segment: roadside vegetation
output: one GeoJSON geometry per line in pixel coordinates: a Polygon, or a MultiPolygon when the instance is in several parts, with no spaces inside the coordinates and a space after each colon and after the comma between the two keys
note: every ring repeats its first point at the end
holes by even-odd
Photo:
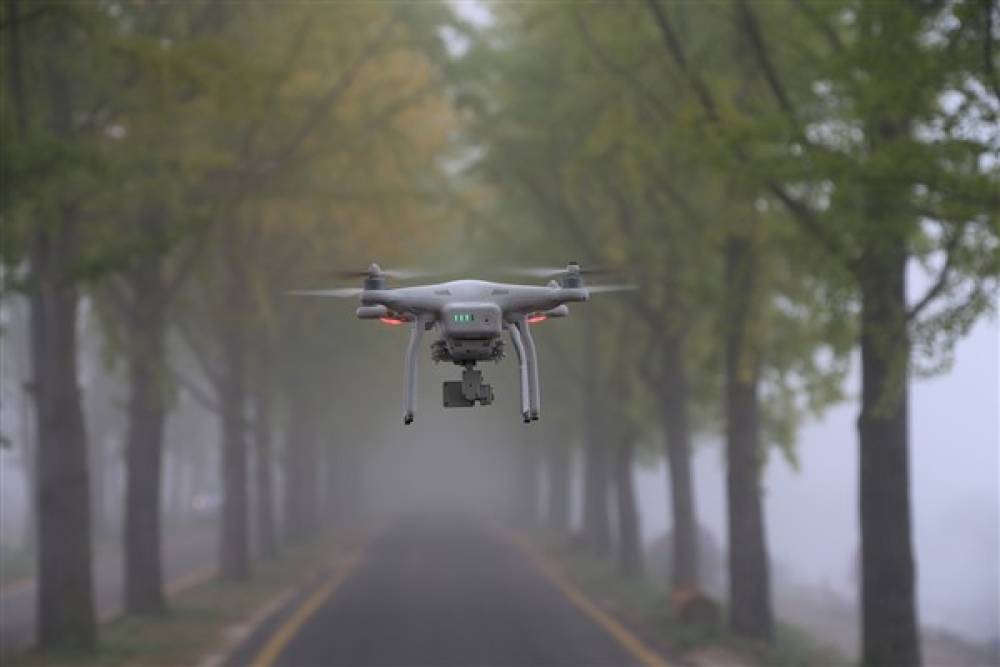
{"type": "MultiPolygon", "coordinates": [[[[696,665],[712,665],[724,660],[727,664],[772,666],[849,665],[854,663],[833,648],[825,645],[805,631],[779,619],[774,642],[754,641],[731,632],[723,622],[710,624],[690,622],[680,618],[671,603],[671,589],[667,582],[644,576],[636,578],[623,578],[615,563],[595,556],[574,543],[551,533],[535,532],[532,536],[534,543],[565,572],[574,583],[592,599],[639,632],[643,637],[654,639],[657,645],[668,647],[668,657],[678,655],[696,665]]],[[[720,605],[720,622],[729,610],[720,605]]]]}
{"type": "Polygon", "coordinates": [[[125,665],[169,666],[176,665],[200,665],[209,655],[231,648],[227,631],[250,620],[257,610],[287,590],[296,589],[335,566],[338,556],[345,548],[330,540],[317,540],[304,545],[284,550],[280,557],[260,567],[251,583],[238,583],[214,579],[178,593],[170,598],[170,612],[162,616],[123,615],[102,625],[100,649],[94,652],[37,650],[4,658],[4,665],[10,667],[57,667],[69,664],[114,667],[125,665]]]}
{"type": "MultiPolygon", "coordinates": [[[[2,446],[18,454],[34,568],[15,557],[13,572],[34,571],[38,584],[38,653],[22,660],[111,662],[184,662],[219,627],[278,588],[302,544],[391,494],[364,486],[387,443],[412,440],[420,427],[401,433],[396,405],[403,327],[363,328],[353,317],[353,304],[295,300],[286,291],[328,287],[374,260],[484,279],[483,268],[582,263],[637,286],[617,300],[596,296],[544,349],[545,418],[510,438],[480,410],[479,437],[498,441],[489,479],[511,483],[497,510],[579,541],[587,554],[567,561],[588,586],[623,603],[670,642],[735,646],[762,663],[837,658],[812,649],[775,619],[764,471],[775,460],[798,466],[799,427],[848,397],[847,378],[860,380],[857,428],[841,433],[858,457],[858,526],[859,660],[866,665],[922,663],[910,475],[910,389],[918,379],[947,371],[958,341],[995,310],[1000,276],[1000,87],[996,64],[1000,17],[996,2],[776,2],[474,3],[487,18],[473,22],[454,2],[45,2],[2,0],[2,194],[2,446]],[[719,447],[726,483],[723,629],[707,637],[672,624],[663,601],[705,589],[693,451],[703,441],[719,447]],[[220,539],[216,564],[222,582],[168,600],[162,555],[168,506],[198,506],[220,539]],[[651,582],[646,570],[634,470],[644,457],[665,461],[671,547],[670,572],[651,582]],[[92,567],[107,529],[119,536],[126,617],[100,629],[92,567]]],[[[472,489],[478,481],[455,475],[440,484],[472,489]]]]}

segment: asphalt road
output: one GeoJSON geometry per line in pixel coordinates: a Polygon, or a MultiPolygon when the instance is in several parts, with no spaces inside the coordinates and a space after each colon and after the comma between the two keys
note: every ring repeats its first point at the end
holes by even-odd
{"type": "Polygon", "coordinates": [[[309,614],[301,600],[282,619],[262,630],[230,658],[235,662],[303,667],[318,665],[384,666],[519,665],[531,666],[562,665],[578,667],[640,664],[638,657],[587,612],[515,546],[470,519],[454,518],[401,522],[369,544],[359,562],[342,583],[309,614]],[[271,657],[263,660],[270,646],[271,657]]]}
{"type": "MultiPolygon", "coordinates": [[[[198,574],[207,574],[214,567],[216,558],[216,531],[212,523],[177,535],[166,535],[163,545],[164,567],[168,587],[180,585],[198,574]]],[[[26,580],[0,588],[0,655],[22,650],[34,645],[36,637],[36,619],[37,589],[34,580],[26,580]]],[[[93,568],[96,610],[100,618],[105,619],[120,613],[123,603],[122,561],[120,548],[111,550],[111,555],[95,556],[93,568]]]]}

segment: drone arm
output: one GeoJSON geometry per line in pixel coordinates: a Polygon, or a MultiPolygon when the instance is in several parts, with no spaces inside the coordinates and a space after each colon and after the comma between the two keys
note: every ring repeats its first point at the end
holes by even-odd
{"type": "Polygon", "coordinates": [[[516,325],[522,337],[527,359],[529,388],[530,412],[532,420],[538,420],[540,411],[540,396],[537,354],[530,328],[525,317],[517,319],[516,325]]]}
{"type": "Polygon", "coordinates": [[[404,424],[408,424],[413,421],[416,397],[417,358],[418,348],[425,326],[424,318],[415,318],[411,324],[410,337],[405,356],[405,375],[404,379],[405,391],[404,416],[404,424]]]}
{"type": "Polygon", "coordinates": [[[531,421],[528,379],[528,371],[526,363],[527,356],[517,324],[507,324],[506,327],[509,333],[518,357],[520,382],[521,412],[526,423],[531,421]]]}

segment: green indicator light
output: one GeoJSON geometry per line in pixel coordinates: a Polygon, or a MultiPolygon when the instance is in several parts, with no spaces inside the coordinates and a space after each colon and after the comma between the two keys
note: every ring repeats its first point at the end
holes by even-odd
{"type": "Polygon", "coordinates": [[[473,321],[473,314],[454,314],[452,319],[456,322],[469,322],[473,321]]]}

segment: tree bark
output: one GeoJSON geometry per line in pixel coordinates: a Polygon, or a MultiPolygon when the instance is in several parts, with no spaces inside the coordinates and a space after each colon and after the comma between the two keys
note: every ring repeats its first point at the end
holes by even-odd
{"type": "Polygon", "coordinates": [[[623,576],[633,578],[639,576],[642,571],[642,550],[638,510],[635,494],[633,472],[635,441],[631,436],[623,437],[617,450],[615,463],[619,538],[618,543],[618,561],[619,571],[623,576]]]}
{"type": "Polygon", "coordinates": [[[271,417],[272,408],[270,379],[266,373],[261,373],[254,390],[255,406],[255,423],[254,440],[256,448],[257,508],[259,550],[262,558],[271,559],[275,557],[278,550],[274,509],[274,486],[273,471],[274,461],[272,448],[273,436],[271,417]]]}
{"type": "Polygon", "coordinates": [[[760,425],[758,390],[760,359],[749,336],[749,320],[754,300],[757,271],[755,251],[749,239],[732,237],[727,242],[725,253],[727,306],[725,344],[725,395],[727,454],[727,490],[730,600],[730,626],[735,634],[769,641],[773,636],[773,616],[771,604],[769,565],[764,525],[760,479],[763,456],[760,447],[760,425]]]}
{"type": "MultiPolygon", "coordinates": [[[[40,220],[33,241],[30,261],[32,285],[31,304],[32,354],[38,442],[38,634],[40,646],[46,649],[93,650],[97,637],[93,601],[91,536],[86,438],[77,373],[77,320],[78,292],[71,275],[78,245],[79,214],[75,203],[58,202],[52,228],[40,220]]],[[[73,93],[70,79],[60,66],[59,57],[66,54],[56,52],[46,68],[46,79],[52,135],[63,140],[72,135],[73,93]]]]}
{"type": "Polygon", "coordinates": [[[905,246],[901,241],[869,250],[863,263],[868,273],[863,277],[861,329],[862,403],[858,426],[860,441],[860,498],[863,626],[862,631],[862,663],[868,665],[916,665],[920,663],[920,648],[914,586],[915,568],[912,545],[909,480],[908,384],[909,340],[905,318],[905,275],[907,258],[905,246]]]}
{"type": "Polygon", "coordinates": [[[611,542],[610,518],[608,508],[608,458],[606,444],[604,440],[604,409],[600,388],[600,383],[595,367],[597,357],[593,326],[587,328],[586,358],[585,417],[584,442],[585,446],[584,495],[584,535],[588,546],[597,553],[604,554],[610,550],[611,542]]]}
{"type": "Polygon", "coordinates": [[[308,399],[303,396],[301,391],[293,392],[289,408],[289,425],[287,447],[287,461],[285,492],[285,538],[290,543],[301,543],[316,533],[318,527],[317,514],[318,495],[317,480],[317,462],[315,417],[312,413],[308,399]]]}
{"type": "Polygon", "coordinates": [[[129,614],[161,614],[166,611],[161,556],[161,496],[164,426],[166,413],[163,375],[165,371],[166,299],[162,257],[155,253],[137,260],[128,275],[132,300],[129,348],[130,398],[128,408],[128,432],[126,448],[125,555],[125,607],[129,614]]]}
{"type": "Polygon", "coordinates": [[[570,492],[570,452],[569,443],[557,434],[553,437],[549,438],[546,449],[547,457],[548,496],[547,501],[547,519],[550,529],[560,534],[565,534],[569,532],[570,524],[569,516],[570,492]]]}
{"type": "Polygon", "coordinates": [[[223,488],[222,514],[220,529],[220,575],[224,580],[242,581],[250,579],[248,496],[247,480],[248,476],[245,409],[246,399],[245,378],[246,356],[246,337],[243,319],[245,312],[245,285],[238,249],[239,245],[236,230],[230,225],[230,238],[225,259],[225,284],[226,306],[218,321],[219,345],[223,352],[223,369],[218,393],[221,411],[222,442],[221,473],[223,488]]]}
{"type": "Polygon", "coordinates": [[[688,385],[683,360],[683,338],[675,336],[666,336],[663,347],[661,394],[661,416],[665,437],[665,445],[671,495],[671,510],[674,543],[672,586],[678,588],[698,585],[698,553],[696,533],[695,505],[692,487],[691,452],[688,410],[688,385]]]}
{"type": "Polygon", "coordinates": [[[91,565],[91,535],[86,442],[79,388],[77,382],[77,291],[66,276],[74,243],[72,228],[78,223],[73,207],[62,206],[59,229],[53,237],[41,231],[35,241],[32,264],[36,286],[32,295],[32,335],[38,444],[38,622],[40,646],[47,649],[91,650],[96,642],[91,565]]]}

